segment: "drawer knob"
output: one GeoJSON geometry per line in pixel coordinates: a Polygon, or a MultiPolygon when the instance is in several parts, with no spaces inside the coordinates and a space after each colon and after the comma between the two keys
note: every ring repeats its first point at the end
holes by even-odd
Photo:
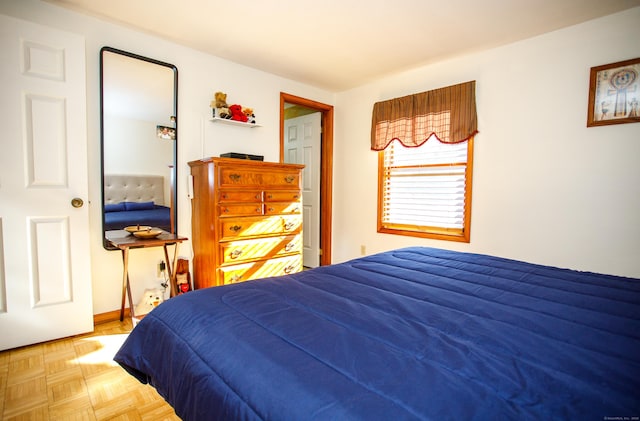
{"type": "Polygon", "coordinates": [[[228,197],[228,195],[226,194],[222,194],[222,198],[225,199],[229,198],[228,197]]]}
{"type": "Polygon", "coordinates": [[[273,207],[269,207],[268,210],[269,212],[273,212],[274,210],[274,208],[273,207]]]}
{"type": "Polygon", "coordinates": [[[288,252],[292,250],[295,246],[295,244],[293,243],[288,243],[285,247],[285,251],[288,252]]]}
{"type": "Polygon", "coordinates": [[[260,207],[256,207],[255,211],[257,212],[255,213],[261,213],[261,208],[260,207]]]}
{"type": "Polygon", "coordinates": [[[296,178],[296,177],[292,175],[289,175],[285,177],[285,181],[288,183],[292,183],[296,178]]]}
{"type": "Polygon", "coordinates": [[[242,277],[241,275],[236,275],[238,274],[234,275],[229,279],[231,283],[235,283],[240,281],[242,277]]]}
{"type": "Polygon", "coordinates": [[[234,225],[229,228],[231,231],[236,232],[236,233],[242,229],[242,226],[236,225],[234,225]]]}
{"type": "Polygon", "coordinates": [[[273,195],[272,194],[268,194],[267,197],[268,199],[272,199],[273,197],[273,195]]]}
{"type": "Polygon", "coordinates": [[[235,249],[230,253],[230,257],[233,259],[235,259],[239,257],[242,254],[242,250],[240,249],[235,249]]]}
{"type": "Polygon", "coordinates": [[[284,268],[284,273],[287,274],[291,273],[295,268],[295,266],[294,265],[290,265],[284,268]]]}
{"type": "Polygon", "coordinates": [[[261,198],[261,194],[259,193],[255,195],[255,199],[260,200],[261,198]]]}
{"type": "Polygon", "coordinates": [[[235,174],[230,174],[229,177],[232,181],[236,181],[240,180],[241,176],[242,175],[238,174],[233,173],[235,174]]]}
{"type": "Polygon", "coordinates": [[[228,213],[229,211],[229,209],[225,207],[225,208],[222,209],[223,213],[228,213]]]}
{"type": "Polygon", "coordinates": [[[285,222],[284,228],[285,230],[289,230],[293,228],[295,225],[295,223],[291,222],[287,222],[286,224],[285,222]]]}

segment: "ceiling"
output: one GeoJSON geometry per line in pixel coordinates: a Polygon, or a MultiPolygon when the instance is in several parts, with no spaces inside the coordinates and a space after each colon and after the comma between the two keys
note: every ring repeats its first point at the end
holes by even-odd
{"type": "Polygon", "coordinates": [[[43,0],[50,3],[143,31],[230,61],[334,92],[340,92],[372,81],[378,78],[445,59],[510,43],[610,14],[640,5],[640,0],[347,0],[247,0],[238,2],[217,0],[43,0]]]}

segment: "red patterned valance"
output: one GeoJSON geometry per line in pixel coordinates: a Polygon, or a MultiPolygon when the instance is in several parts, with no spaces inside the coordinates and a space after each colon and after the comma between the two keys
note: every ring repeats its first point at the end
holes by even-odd
{"type": "Polygon", "coordinates": [[[442,143],[456,143],[464,141],[477,133],[477,121],[475,95],[475,81],[464,83],[403,97],[375,103],[373,108],[371,138],[371,150],[384,150],[392,140],[397,139],[406,147],[416,147],[425,143],[433,133],[442,143]]]}

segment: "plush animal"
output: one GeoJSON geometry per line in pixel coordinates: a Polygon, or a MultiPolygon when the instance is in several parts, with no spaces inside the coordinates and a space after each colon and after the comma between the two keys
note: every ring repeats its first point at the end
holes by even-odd
{"type": "Polygon", "coordinates": [[[246,107],[242,109],[243,112],[247,118],[247,122],[250,123],[255,123],[255,117],[253,109],[248,107],[246,107]]]}
{"type": "Polygon", "coordinates": [[[245,114],[242,111],[242,106],[237,104],[234,104],[228,107],[231,112],[231,119],[234,120],[243,122],[247,122],[247,118],[245,114]]]}
{"type": "Polygon", "coordinates": [[[145,289],[141,299],[138,304],[135,308],[135,315],[139,316],[147,314],[161,303],[164,301],[163,289],[145,289]]]}
{"type": "Polygon", "coordinates": [[[179,295],[187,292],[191,290],[191,285],[189,268],[189,264],[188,260],[184,259],[178,259],[176,266],[176,278],[177,294],[179,295]]]}
{"type": "Polygon", "coordinates": [[[190,291],[190,284],[188,278],[189,273],[185,273],[176,275],[177,293],[180,294],[190,291]]]}
{"type": "Polygon", "coordinates": [[[216,109],[216,116],[219,118],[226,119],[230,119],[231,117],[231,112],[228,107],[221,107],[216,109]]]}
{"type": "Polygon", "coordinates": [[[214,94],[215,104],[215,108],[227,108],[228,106],[227,101],[226,103],[227,94],[222,92],[217,92],[214,94]]]}

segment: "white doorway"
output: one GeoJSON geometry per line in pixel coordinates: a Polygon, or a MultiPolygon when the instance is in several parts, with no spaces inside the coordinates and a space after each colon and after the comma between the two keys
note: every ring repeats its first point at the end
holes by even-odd
{"type": "Polygon", "coordinates": [[[4,52],[0,67],[0,79],[3,93],[0,100],[0,111],[3,116],[3,130],[0,163],[0,350],[12,348],[91,331],[93,326],[89,240],[88,196],[87,157],[85,41],[82,36],[6,16],[0,15],[0,49],[4,52]]]}
{"type": "Polygon", "coordinates": [[[320,265],[320,180],[321,158],[321,138],[322,132],[320,112],[306,109],[312,113],[286,119],[284,123],[284,161],[288,163],[301,164],[305,166],[302,173],[303,195],[303,265],[311,269],[320,265]]]}
{"type": "Polygon", "coordinates": [[[333,106],[287,93],[280,92],[280,162],[285,162],[285,128],[285,121],[288,117],[292,117],[288,111],[291,105],[304,108],[311,112],[318,111],[321,115],[321,124],[322,132],[321,137],[320,189],[320,232],[319,236],[320,250],[320,265],[330,265],[332,261],[332,207],[333,173],[333,137],[334,113],[333,106]]]}

